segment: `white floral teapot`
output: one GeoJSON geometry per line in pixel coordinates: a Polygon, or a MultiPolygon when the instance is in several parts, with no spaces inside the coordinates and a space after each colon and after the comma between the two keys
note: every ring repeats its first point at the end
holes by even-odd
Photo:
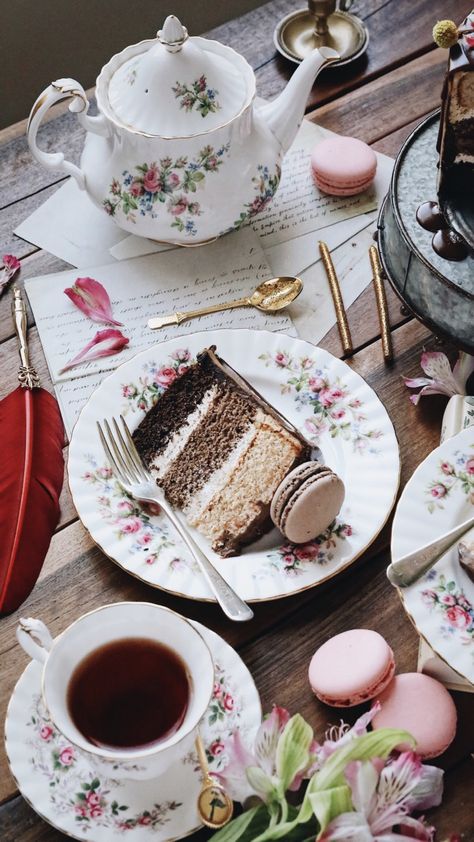
{"type": "Polygon", "coordinates": [[[31,111],[27,131],[29,146],[35,158],[47,169],[58,170],[74,177],[80,188],[124,230],[159,241],[190,245],[206,242],[241,225],[264,208],[278,189],[282,159],[296,135],[313,81],[324,64],[338,57],[330,48],[317,49],[304,60],[277,99],[258,108],[254,103],[256,88],[254,73],[245,59],[228,46],[200,37],[191,37],[175,16],[169,16],[155,38],[128,47],[105,64],[97,80],[96,96],[99,113],[95,118],[87,115],[89,104],[83,87],[71,78],[55,81],[38,97],[31,111]],[[63,153],[46,153],[37,147],[36,135],[44,114],[54,103],[71,96],[70,108],[87,132],[80,168],[64,159],[63,153]]]}

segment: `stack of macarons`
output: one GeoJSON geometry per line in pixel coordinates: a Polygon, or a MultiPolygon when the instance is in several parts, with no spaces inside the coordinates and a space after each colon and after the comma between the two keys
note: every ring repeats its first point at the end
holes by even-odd
{"type": "Polygon", "coordinates": [[[371,185],[375,176],[377,165],[377,159],[373,150],[365,143],[355,138],[335,135],[322,141],[315,146],[311,155],[311,165],[313,177],[318,188],[325,193],[336,196],[351,196],[367,190],[371,185]]]}
{"type": "MultiPolygon", "coordinates": [[[[353,629],[336,635],[325,642],[314,654],[309,667],[309,682],[314,693],[323,702],[334,707],[348,707],[372,700],[377,707],[372,720],[372,729],[389,727],[408,731],[416,739],[416,751],[423,758],[436,757],[445,751],[454,738],[456,732],[457,714],[451,695],[441,683],[423,673],[410,673],[395,675],[395,662],[393,651],[381,635],[369,629],[353,629]]],[[[400,745],[399,750],[406,750],[408,746],[400,745]]]]}
{"type": "Polygon", "coordinates": [[[300,544],[313,540],[327,529],[339,513],[345,496],[345,489],[342,480],[328,467],[316,461],[301,463],[287,474],[276,490],[271,503],[270,514],[274,523],[287,539],[293,543],[300,544]]]}

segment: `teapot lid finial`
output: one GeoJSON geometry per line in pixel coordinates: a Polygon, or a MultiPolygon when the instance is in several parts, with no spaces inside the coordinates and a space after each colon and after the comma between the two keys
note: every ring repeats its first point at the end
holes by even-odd
{"type": "Polygon", "coordinates": [[[177,17],[173,15],[168,15],[165,21],[162,29],[157,32],[157,38],[166,48],[170,52],[174,53],[180,51],[183,45],[188,38],[188,31],[181,23],[177,17]]]}

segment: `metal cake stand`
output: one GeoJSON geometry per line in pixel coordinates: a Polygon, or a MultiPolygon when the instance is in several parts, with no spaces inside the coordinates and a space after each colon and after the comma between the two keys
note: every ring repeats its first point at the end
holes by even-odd
{"type": "Polygon", "coordinates": [[[419,226],[416,217],[417,208],[425,201],[436,200],[436,189],[438,156],[436,148],[440,114],[439,110],[423,121],[410,135],[400,151],[395,164],[389,192],[382,205],[378,221],[380,254],[385,273],[395,291],[417,318],[436,334],[448,338],[457,346],[474,354],[474,253],[470,253],[463,261],[454,262],[443,259],[434,252],[431,242],[433,234],[419,226]]]}

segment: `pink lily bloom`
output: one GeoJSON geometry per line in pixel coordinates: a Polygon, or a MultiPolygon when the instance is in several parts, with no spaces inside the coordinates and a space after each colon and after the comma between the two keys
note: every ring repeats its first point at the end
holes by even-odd
{"type": "Polygon", "coordinates": [[[423,395],[442,394],[450,397],[457,394],[466,395],[466,384],[469,377],[474,370],[474,357],[464,352],[460,352],[459,357],[452,371],[447,356],[441,352],[423,352],[420,363],[423,370],[428,377],[414,378],[403,378],[406,386],[410,388],[423,388],[415,395],[411,395],[410,399],[416,406],[423,395]]]}
{"type": "Polygon", "coordinates": [[[73,368],[78,365],[84,364],[99,358],[115,354],[119,352],[129,343],[129,339],[118,330],[110,328],[104,330],[98,331],[90,342],[71,360],[58,372],[61,374],[73,368]]]}
{"type": "Polygon", "coordinates": [[[8,284],[20,268],[20,261],[13,255],[9,254],[5,254],[2,258],[4,264],[3,269],[0,273],[0,296],[8,284]]]}
{"type": "Polygon", "coordinates": [[[229,762],[222,773],[212,773],[225,788],[233,800],[244,803],[249,796],[256,795],[266,800],[266,793],[256,791],[250,784],[246,775],[246,769],[250,767],[259,767],[269,778],[276,773],[276,756],[278,740],[290,718],[289,711],[275,705],[270,715],[264,719],[256,734],[253,753],[243,745],[238,731],[234,732],[230,741],[226,746],[226,752],[229,757],[229,762]]]}
{"type": "Polygon", "coordinates": [[[443,783],[443,771],[434,767],[423,765],[418,755],[412,752],[403,752],[395,759],[386,764],[382,761],[353,761],[346,767],[345,776],[351,790],[354,811],[343,813],[332,820],[320,838],[319,842],[397,842],[415,840],[430,842],[434,839],[434,828],[426,825],[423,820],[410,817],[410,812],[435,806],[441,802],[443,783]],[[392,831],[396,826],[400,829],[400,834],[392,831]]]}
{"type": "Polygon", "coordinates": [[[99,282],[89,277],[77,278],[73,286],[64,290],[65,294],[69,297],[73,304],[94,322],[121,326],[123,324],[113,319],[110,298],[104,286],[99,282]]]}

